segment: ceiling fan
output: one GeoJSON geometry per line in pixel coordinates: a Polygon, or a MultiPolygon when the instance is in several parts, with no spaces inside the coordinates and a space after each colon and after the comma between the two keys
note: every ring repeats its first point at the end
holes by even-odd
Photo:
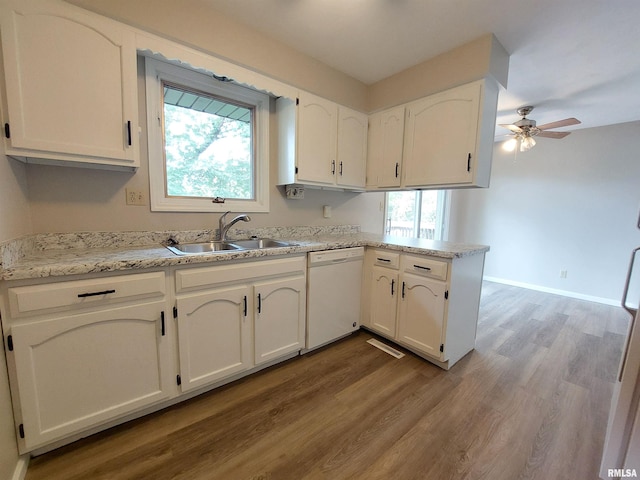
{"type": "Polygon", "coordinates": [[[523,117],[512,124],[500,124],[501,127],[508,129],[513,133],[513,137],[508,140],[503,144],[503,148],[508,151],[513,151],[517,146],[521,152],[529,150],[535,146],[536,142],[534,136],[558,139],[562,139],[571,133],[569,132],[553,132],[548,130],[582,123],[575,118],[569,118],[537,126],[535,121],[525,118],[534,108],[533,106],[524,106],[517,109],[516,112],[523,117]]]}

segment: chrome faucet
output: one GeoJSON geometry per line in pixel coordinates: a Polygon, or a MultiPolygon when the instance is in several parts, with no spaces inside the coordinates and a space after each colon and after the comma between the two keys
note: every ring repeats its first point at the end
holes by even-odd
{"type": "Polygon", "coordinates": [[[240,214],[227,223],[225,221],[225,217],[232,212],[227,211],[220,217],[219,222],[219,231],[220,241],[226,241],[226,236],[228,231],[233,225],[239,221],[249,222],[251,219],[248,215],[244,214],[240,214]]]}

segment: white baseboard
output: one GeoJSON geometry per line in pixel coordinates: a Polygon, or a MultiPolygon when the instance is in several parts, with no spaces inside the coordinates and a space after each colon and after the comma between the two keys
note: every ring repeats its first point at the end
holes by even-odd
{"type": "Polygon", "coordinates": [[[26,477],[30,456],[27,454],[19,457],[18,461],[15,468],[13,476],[12,475],[11,480],[22,480],[26,477]]]}
{"type": "Polygon", "coordinates": [[[513,286],[524,288],[537,291],[559,295],[584,300],[608,305],[621,307],[619,299],[612,299],[582,294],[570,291],[551,288],[538,285],[521,282],[500,278],[488,276],[484,276],[482,280],[513,286]]]}

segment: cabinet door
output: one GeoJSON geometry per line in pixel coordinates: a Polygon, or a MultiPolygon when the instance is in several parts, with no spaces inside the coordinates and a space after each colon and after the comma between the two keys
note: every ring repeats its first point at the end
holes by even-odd
{"type": "Polygon", "coordinates": [[[62,153],[64,160],[90,161],[86,157],[98,157],[109,160],[99,162],[115,165],[138,166],[137,124],[136,55],[133,33],[114,25],[109,20],[63,4],[49,3],[43,11],[43,2],[31,0],[10,0],[1,7],[0,23],[6,82],[11,151],[24,148],[26,156],[53,158],[62,153]]]}
{"type": "Polygon", "coordinates": [[[141,305],[117,308],[53,319],[35,323],[21,324],[11,327],[25,446],[29,450],[56,440],[169,397],[172,377],[171,366],[172,358],[160,315],[166,303],[161,301],[141,305]]]}
{"type": "Polygon", "coordinates": [[[334,184],[336,167],[337,104],[304,92],[300,97],[298,109],[298,146],[297,165],[298,171],[297,180],[325,184],[334,184]]]}
{"type": "Polygon", "coordinates": [[[474,83],[440,93],[410,104],[407,108],[407,118],[403,162],[403,174],[404,184],[406,187],[471,183],[473,177],[472,170],[475,162],[478,126],[480,118],[480,103],[481,87],[479,83],[474,83]]]}
{"type": "Polygon", "coordinates": [[[403,273],[401,277],[397,340],[404,343],[434,357],[439,358],[443,355],[440,351],[440,347],[443,343],[443,328],[445,308],[445,298],[446,284],[416,275],[403,273]]]}
{"type": "Polygon", "coordinates": [[[337,160],[336,183],[342,186],[365,188],[366,169],[367,136],[368,130],[368,118],[365,114],[343,107],[339,107],[339,115],[337,141],[337,160]]]}
{"type": "Polygon", "coordinates": [[[211,383],[252,367],[251,348],[250,288],[245,285],[234,287],[217,289],[202,293],[177,298],[178,317],[177,321],[181,384],[182,391],[188,391],[211,383]]]}
{"type": "Polygon", "coordinates": [[[378,174],[378,186],[383,187],[391,187],[400,186],[405,123],[405,107],[401,106],[383,112],[381,120],[381,135],[382,139],[381,148],[380,168],[378,174]]]}
{"type": "Polygon", "coordinates": [[[306,293],[306,281],[304,276],[296,276],[277,280],[271,280],[257,283],[254,288],[254,297],[256,302],[254,328],[255,354],[255,363],[260,364],[304,348],[305,329],[306,293]]]}
{"type": "Polygon", "coordinates": [[[370,327],[380,333],[391,338],[395,338],[396,328],[396,321],[397,293],[399,288],[398,281],[398,273],[387,268],[373,266],[370,287],[371,302],[370,309],[370,327]]]}

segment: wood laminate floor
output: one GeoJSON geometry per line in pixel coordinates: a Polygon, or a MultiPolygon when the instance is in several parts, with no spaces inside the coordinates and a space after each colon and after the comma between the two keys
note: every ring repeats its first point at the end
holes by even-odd
{"type": "Polygon", "coordinates": [[[409,353],[399,360],[365,343],[372,335],[363,331],[320,351],[293,360],[165,410],[32,459],[25,480],[126,479],[256,480],[261,479],[387,479],[596,480],[601,456],[611,396],[629,319],[622,309],[493,283],[484,283],[476,349],[447,372],[409,353]]]}

